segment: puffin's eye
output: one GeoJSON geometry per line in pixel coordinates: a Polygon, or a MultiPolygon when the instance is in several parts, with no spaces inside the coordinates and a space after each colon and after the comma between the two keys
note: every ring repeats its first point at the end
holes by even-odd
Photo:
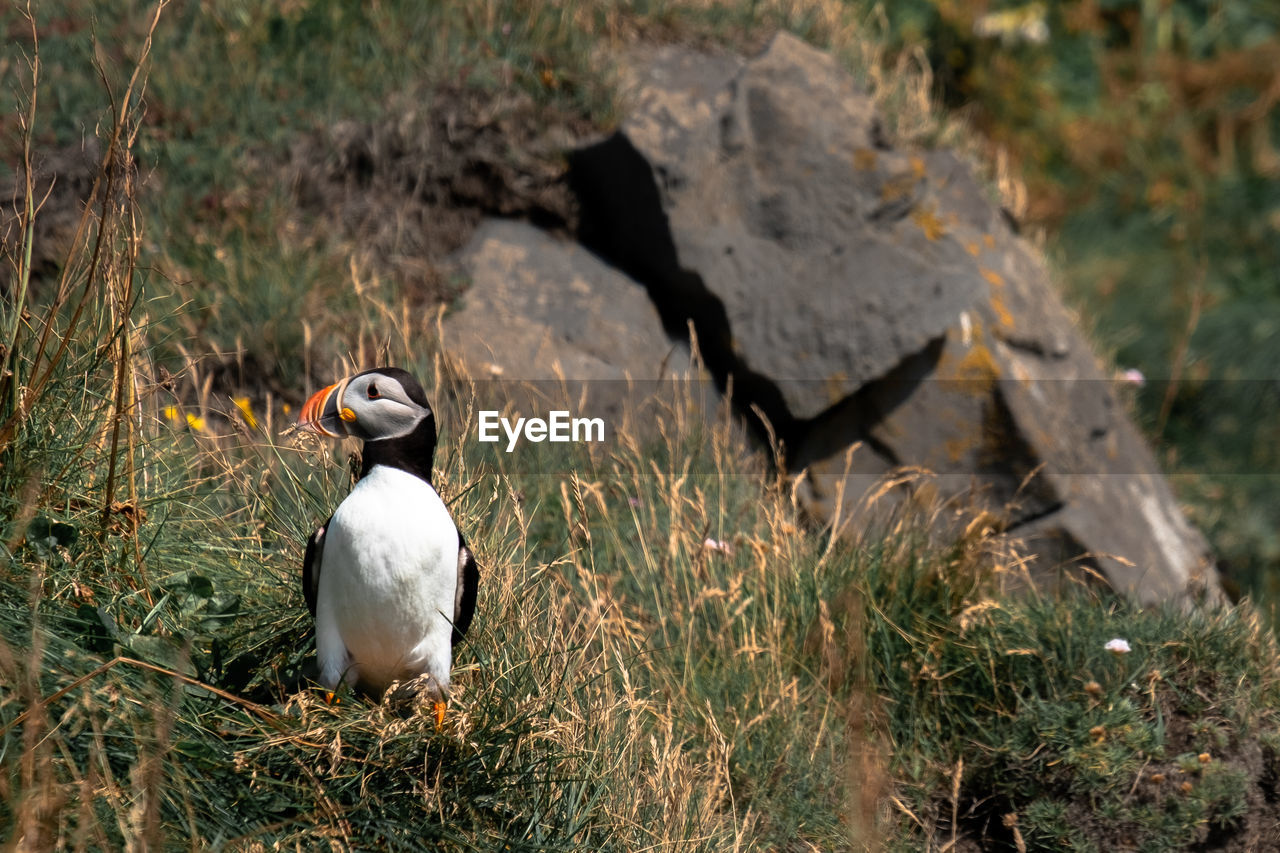
{"type": "Polygon", "coordinates": [[[367,393],[368,399],[372,400],[377,399],[381,396],[376,384],[371,384],[368,386],[367,393]]]}

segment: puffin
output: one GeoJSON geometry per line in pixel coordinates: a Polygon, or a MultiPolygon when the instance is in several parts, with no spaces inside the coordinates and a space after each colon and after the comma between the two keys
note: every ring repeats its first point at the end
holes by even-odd
{"type": "Polygon", "coordinates": [[[433,705],[437,726],[442,724],[449,691],[453,649],[472,624],[479,576],[476,560],[431,481],[437,438],[435,415],[419,382],[407,370],[387,366],[362,371],[318,391],[305,402],[298,420],[299,429],[332,438],[353,437],[364,441],[359,478],[329,519],[312,533],[305,547],[302,577],[304,597],[315,622],[319,680],[332,694],[343,682],[377,701],[392,682],[418,679],[433,705]]]}

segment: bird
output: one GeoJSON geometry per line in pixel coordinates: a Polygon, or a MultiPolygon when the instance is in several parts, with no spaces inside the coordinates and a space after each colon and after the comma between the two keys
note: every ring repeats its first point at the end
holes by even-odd
{"type": "Polygon", "coordinates": [[[465,635],[474,617],[479,573],[475,557],[431,481],[437,438],[435,415],[419,382],[402,368],[387,366],[364,370],[317,391],[302,405],[297,428],[331,438],[353,437],[363,441],[359,478],[331,516],[312,533],[305,547],[302,577],[304,597],[315,622],[319,680],[332,697],[343,682],[377,700],[393,682],[420,679],[433,706],[437,727],[442,724],[449,691],[454,647],[465,635]]]}

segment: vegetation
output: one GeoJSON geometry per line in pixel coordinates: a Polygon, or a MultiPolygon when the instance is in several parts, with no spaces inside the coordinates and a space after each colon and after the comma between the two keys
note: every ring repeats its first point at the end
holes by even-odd
{"type": "Polygon", "coordinates": [[[1006,160],[1025,185],[1005,200],[1031,226],[1046,230],[1065,285],[1093,327],[1097,339],[1120,367],[1139,369],[1148,381],[1135,394],[1139,418],[1164,451],[1170,472],[1238,584],[1269,596],[1280,590],[1280,543],[1276,530],[1279,399],[1275,393],[1276,365],[1280,363],[1280,295],[1274,270],[1280,262],[1280,116],[1277,101],[1280,61],[1280,6],[1261,0],[1204,3],[1191,0],[972,4],[913,0],[895,4],[890,20],[896,42],[924,44],[945,102],[962,109],[987,140],[991,159],[1006,160]]]}
{"type": "MultiPolygon", "coordinates": [[[[9,10],[4,75],[17,99],[4,126],[15,204],[0,295],[0,835],[13,849],[260,849],[330,843],[342,849],[912,849],[963,844],[992,849],[1173,849],[1273,843],[1280,767],[1280,669],[1274,638],[1248,605],[1199,616],[1137,609],[1087,590],[1055,600],[1001,594],[1019,563],[978,515],[954,543],[929,543],[915,513],[864,542],[835,541],[800,518],[788,485],[721,420],[710,423],[675,392],[651,430],[552,456],[499,455],[473,441],[475,389],[449,377],[430,347],[435,304],[452,284],[389,274],[361,243],[401,239],[338,227],[295,195],[294,146],[356,121],[375,147],[387,122],[431,130],[411,104],[476,97],[519,132],[538,136],[521,104],[562,121],[608,124],[612,97],[594,52],[640,34],[746,43],[781,25],[840,50],[892,110],[900,136],[931,139],[953,131],[923,107],[924,81],[867,34],[868,17],[842,7],[567,4],[293,4],[196,4],[105,10],[74,3],[41,4],[33,24],[9,10]],[[443,729],[414,707],[372,706],[350,695],[333,705],[305,679],[312,639],[296,576],[305,537],[351,482],[345,453],[281,435],[308,386],[341,373],[346,363],[401,362],[426,379],[443,424],[439,486],[484,563],[479,617],[458,656],[457,691],[443,729]],[[40,166],[86,139],[97,140],[69,219],[40,166]]],[[[555,213],[554,196],[511,201],[555,213]]],[[[504,154],[528,175],[542,167],[504,154]]]]}

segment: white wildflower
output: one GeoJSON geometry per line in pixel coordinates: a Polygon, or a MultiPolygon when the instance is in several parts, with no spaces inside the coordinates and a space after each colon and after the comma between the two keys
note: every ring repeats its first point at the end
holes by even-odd
{"type": "Polygon", "coordinates": [[[1126,640],[1119,638],[1113,638],[1105,644],[1104,649],[1118,655],[1129,653],[1131,650],[1130,644],[1126,640]]]}

